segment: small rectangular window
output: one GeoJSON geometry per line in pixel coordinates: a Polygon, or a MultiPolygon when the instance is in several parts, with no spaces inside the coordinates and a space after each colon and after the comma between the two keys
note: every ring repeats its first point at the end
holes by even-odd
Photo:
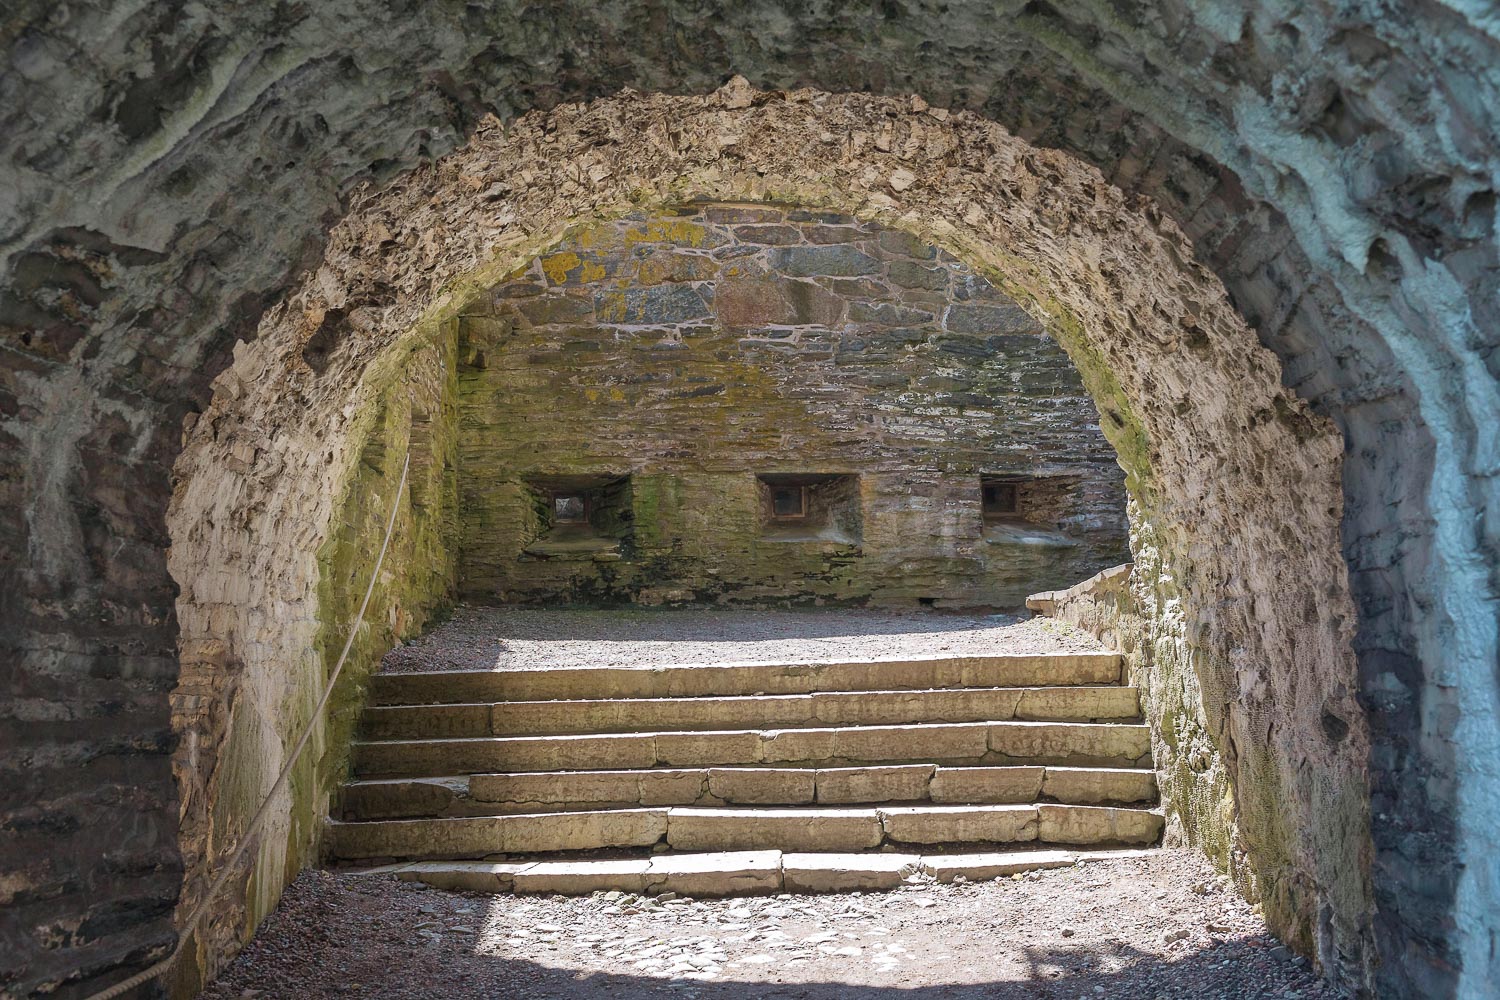
{"type": "Polygon", "coordinates": [[[1018,485],[1013,482],[990,482],[981,483],[982,499],[982,511],[985,516],[1015,514],[1018,510],[1018,485]]]}
{"type": "Polygon", "coordinates": [[[588,497],[583,494],[567,494],[559,493],[552,496],[553,524],[586,524],[588,520],[588,497]]]}
{"type": "Polygon", "coordinates": [[[807,486],[772,486],[771,491],[771,514],[774,519],[794,519],[807,517],[807,486]]]}

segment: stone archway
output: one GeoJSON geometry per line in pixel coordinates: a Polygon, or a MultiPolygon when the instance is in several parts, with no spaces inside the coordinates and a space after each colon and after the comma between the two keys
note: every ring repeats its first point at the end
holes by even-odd
{"type": "MultiPolygon", "coordinates": [[[[1359,981],[1371,975],[1367,746],[1350,638],[1355,617],[1340,546],[1340,436],[1281,385],[1281,373],[1177,227],[1067,155],[1037,150],[986,120],[908,100],[816,93],[760,94],[738,80],[709,97],[620,96],[481,127],[465,149],[380,191],[363,194],[332,232],[324,261],[289,299],[271,310],[215,385],[215,401],[189,432],[170,516],[172,573],[181,585],[182,674],[175,714],[184,739],[177,763],[185,806],[182,845],[190,870],[185,905],[201,890],[205,854],[221,851],[280,765],[280,747],[323,673],[315,648],[331,617],[320,600],[318,556],[377,420],[399,441],[411,408],[402,381],[413,362],[439,378],[446,350],[437,331],[482,286],[553,245],[577,224],[696,197],[735,201],[774,200],[829,207],[904,230],[960,256],[1040,318],[1078,365],[1120,458],[1138,515],[1134,543],[1151,625],[1150,712],[1162,745],[1167,791],[1186,834],[1236,870],[1245,889],[1263,895],[1272,926],[1359,981]]],[[[270,906],[287,871],[303,861],[323,799],[311,771],[294,789],[284,824],[265,836],[250,884],[252,922],[270,906]]],[[[420,615],[433,594],[388,588],[387,616],[420,615]]],[[[213,942],[235,937],[241,916],[224,909],[213,942]]]]}

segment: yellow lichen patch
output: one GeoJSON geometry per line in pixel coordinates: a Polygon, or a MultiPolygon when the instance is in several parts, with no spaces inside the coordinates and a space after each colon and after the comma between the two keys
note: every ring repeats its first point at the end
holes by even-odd
{"type": "Polygon", "coordinates": [[[569,251],[565,251],[545,257],[541,261],[541,266],[549,281],[556,286],[566,283],[569,272],[581,266],[582,262],[576,253],[569,251]]]}
{"type": "Polygon", "coordinates": [[[694,247],[702,247],[709,233],[704,227],[689,222],[677,220],[652,220],[642,225],[628,230],[623,235],[626,246],[632,246],[643,243],[669,242],[678,245],[694,247]]]}

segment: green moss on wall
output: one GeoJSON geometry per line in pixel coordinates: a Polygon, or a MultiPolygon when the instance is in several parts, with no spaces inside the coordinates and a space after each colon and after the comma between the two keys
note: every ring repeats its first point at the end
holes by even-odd
{"type": "Polygon", "coordinates": [[[365,444],[351,469],[333,530],[318,554],[320,625],[317,647],[327,675],[334,669],[371,579],[393,501],[398,507],[390,544],[330,703],[319,755],[294,772],[292,843],[309,844],[325,813],[330,796],[347,774],[349,745],[364,705],[368,678],[394,642],[417,635],[450,602],[456,580],[455,541],[457,500],[455,414],[457,356],[456,323],[435,324],[431,336],[416,343],[399,364],[387,367],[354,420],[364,431],[365,444]],[[406,488],[398,494],[403,464],[409,451],[411,456],[406,488]]]}

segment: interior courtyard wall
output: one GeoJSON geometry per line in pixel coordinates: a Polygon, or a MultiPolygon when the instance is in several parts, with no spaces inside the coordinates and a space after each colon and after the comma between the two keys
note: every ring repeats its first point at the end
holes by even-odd
{"type": "Polygon", "coordinates": [[[362,180],[382,184],[455,145],[478,118],[634,88],[706,92],[735,68],[762,85],[923,94],[941,108],[975,110],[1038,145],[1072,150],[1127,192],[1142,191],[1180,225],[1283,367],[1285,381],[1346,434],[1344,547],[1357,606],[1361,704],[1370,723],[1380,984],[1394,994],[1443,996],[1494,981],[1496,766],[1496,462],[1485,429],[1495,426],[1496,232],[1497,32],[1487,7],[1458,1],[1198,3],[892,3],[838,10],[632,0],[527,11],[507,2],[405,11],[371,0],[204,11],[188,3],[21,2],[0,28],[6,180],[14,197],[0,201],[5,365],[0,370],[0,573],[0,647],[17,668],[5,677],[7,724],[18,739],[3,812],[16,836],[0,848],[9,875],[0,926],[12,981],[86,984],[142,961],[168,938],[179,878],[168,693],[177,679],[175,587],[166,570],[164,516],[184,417],[202,410],[235,345],[319,255],[328,228],[362,180]]]}
{"type": "Polygon", "coordinates": [[[460,594],[481,602],[633,601],[648,604],[694,601],[872,602],[883,605],[1017,608],[1036,589],[1064,586],[1128,557],[1123,478],[1077,370],[1036,319],[954,258],[901,233],[839,214],[760,204],[686,206],[587,227],[478,299],[459,318],[460,594]],[[613,533],[549,525],[538,513],[557,478],[624,479],[623,525],[613,533]],[[814,488],[805,519],[770,522],[757,474],[851,476],[848,531],[819,514],[814,488]],[[986,475],[1022,479],[1013,515],[983,515],[980,483],[986,475]]]}

